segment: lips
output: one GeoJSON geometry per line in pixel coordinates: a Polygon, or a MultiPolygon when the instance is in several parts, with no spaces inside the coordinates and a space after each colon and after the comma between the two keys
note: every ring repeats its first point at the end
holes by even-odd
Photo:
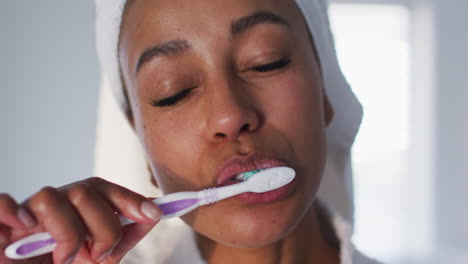
{"type": "Polygon", "coordinates": [[[216,182],[218,187],[226,184],[227,182],[232,181],[235,176],[242,173],[255,170],[272,168],[273,167],[286,166],[288,165],[284,162],[272,157],[265,154],[258,153],[245,157],[234,157],[226,161],[217,174],[217,178],[216,182]]]}
{"type": "MultiPolygon", "coordinates": [[[[217,187],[239,183],[241,181],[233,179],[235,176],[242,173],[254,170],[265,169],[282,166],[286,166],[288,165],[284,162],[265,154],[257,153],[247,157],[235,157],[230,159],[225,162],[224,166],[222,166],[217,175],[217,187]]],[[[250,204],[267,203],[281,200],[285,198],[294,191],[296,183],[296,178],[291,182],[284,186],[274,190],[262,193],[255,193],[249,192],[240,194],[234,197],[242,202],[250,204]]]]}

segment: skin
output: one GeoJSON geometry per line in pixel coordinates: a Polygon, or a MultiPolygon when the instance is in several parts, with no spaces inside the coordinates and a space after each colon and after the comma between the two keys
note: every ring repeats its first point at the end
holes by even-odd
{"type": "MultiPolygon", "coordinates": [[[[119,45],[119,61],[131,108],[129,119],[144,147],[157,185],[166,193],[180,191],[199,190],[216,185],[216,174],[226,161],[234,157],[248,157],[257,153],[284,162],[295,169],[297,182],[293,191],[284,199],[270,203],[248,204],[236,199],[228,199],[192,212],[181,218],[196,231],[198,245],[202,256],[210,263],[339,263],[337,250],[322,237],[322,229],[314,201],[324,168],[325,158],[325,128],[331,122],[333,114],[323,90],[320,69],[307,28],[300,12],[292,0],[279,1],[271,0],[199,0],[195,6],[191,0],[169,0],[147,1],[134,0],[128,5],[123,19],[119,45]],[[174,40],[184,40],[188,48],[176,54],[157,56],[138,66],[140,57],[148,48],[174,40]],[[285,20],[287,25],[270,21],[259,23],[233,34],[231,23],[261,11],[267,11],[285,20]],[[173,105],[174,96],[181,97],[173,105]]],[[[92,178],[56,189],[45,188],[20,205],[6,194],[0,194],[0,248],[28,234],[39,231],[48,231],[59,243],[52,255],[34,259],[34,263],[50,262],[61,263],[74,258],[77,263],[116,263],[157,223],[160,212],[148,199],[116,185],[97,178],[92,178]],[[138,222],[122,229],[114,212],[118,212],[138,222]],[[26,213],[31,221],[23,221],[26,213]],[[92,238],[86,240],[86,233],[92,238]]],[[[6,260],[1,252],[0,259],[2,263],[21,263],[6,260]]]]}
{"type": "Polygon", "coordinates": [[[226,160],[232,157],[263,153],[287,163],[296,170],[298,184],[295,192],[284,200],[269,204],[247,205],[233,199],[207,206],[181,218],[202,236],[201,242],[211,244],[210,258],[225,251],[236,257],[251,255],[276,256],[279,241],[302,240],[293,231],[302,220],[314,223],[314,212],[307,217],[303,217],[311,207],[323,171],[325,146],[324,130],[331,113],[326,111],[320,71],[305,24],[300,12],[292,1],[199,1],[194,5],[185,0],[167,1],[134,1],[127,7],[120,38],[120,62],[131,105],[133,127],[144,146],[159,186],[166,193],[187,190],[199,190],[216,185],[216,172],[226,160]],[[150,47],[175,40],[185,40],[191,47],[175,55],[158,56],[142,65],[136,70],[141,54],[150,47]],[[232,34],[231,24],[246,16],[265,10],[282,17],[289,25],[268,22],[258,24],[237,34],[232,34]],[[150,103],[179,94],[189,87],[191,91],[174,105],[159,107],[150,103]],[[257,71],[255,67],[275,62],[285,58],[291,62],[286,66],[266,72],[257,71]]]}
{"type": "Polygon", "coordinates": [[[158,222],[160,210],[145,198],[122,187],[103,180],[99,178],[90,178],[83,181],[77,182],[58,188],[46,187],[34,194],[24,202],[19,204],[7,194],[0,194],[0,263],[73,263],[118,263],[125,254],[158,222]],[[6,258],[3,254],[4,248],[11,243],[23,237],[38,232],[49,232],[57,242],[57,246],[53,253],[22,261],[13,261],[6,258]],[[137,222],[122,228],[114,212],[118,212],[137,222]],[[146,215],[141,209],[145,203],[146,212],[150,211],[151,215],[146,215]],[[87,234],[92,239],[86,239],[87,234]]]}

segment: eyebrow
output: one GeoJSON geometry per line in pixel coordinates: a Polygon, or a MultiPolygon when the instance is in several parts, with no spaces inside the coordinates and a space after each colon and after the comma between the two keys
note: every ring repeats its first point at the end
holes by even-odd
{"type": "MultiPolygon", "coordinates": [[[[144,51],[139,58],[136,67],[136,72],[138,72],[144,64],[148,62],[154,58],[158,56],[169,56],[178,55],[187,51],[192,48],[191,44],[187,40],[181,39],[173,40],[148,48],[144,51]]],[[[255,26],[262,23],[268,23],[277,24],[285,26],[290,27],[290,24],[283,18],[269,11],[259,11],[249,15],[241,18],[231,23],[231,35],[238,35],[255,26]]]]}
{"type": "Polygon", "coordinates": [[[186,40],[182,40],[178,39],[176,40],[172,40],[149,48],[144,51],[139,58],[136,67],[136,72],[138,72],[141,67],[155,57],[160,56],[166,56],[177,55],[185,52],[192,48],[191,44],[186,40]]]}
{"type": "Polygon", "coordinates": [[[282,25],[290,27],[290,24],[283,18],[269,11],[259,11],[249,15],[241,18],[235,21],[231,25],[231,35],[238,35],[255,26],[262,23],[269,23],[282,25]]]}

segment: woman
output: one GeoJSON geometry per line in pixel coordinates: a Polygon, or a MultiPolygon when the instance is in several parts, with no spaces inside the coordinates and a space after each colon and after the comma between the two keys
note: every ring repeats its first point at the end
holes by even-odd
{"type": "MultiPolygon", "coordinates": [[[[268,197],[251,195],[229,199],[198,209],[180,218],[191,228],[162,223],[150,233],[156,242],[146,241],[129,253],[124,261],[135,263],[349,263],[373,263],[352,249],[342,221],[319,202],[317,191],[321,182],[342,181],[349,171],[349,150],[360,122],[360,108],[337,69],[323,5],[320,1],[230,0],[221,1],[201,0],[114,1],[98,1],[98,45],[105,83],[112,89],[128,121],[142,145],[154,184],[165,193],[199,190],[224,184],[231,175],[252,170],[286,165],[295,169],[297,178],[280,194],[268,197]],[[152,247],[142,251],[144,243],[152,247]]],[[[54,254],[34,259],[38,264],[53,259],[54,263],[116,263],[158,223],[161,211],[146,198],[117,185],[97,178],[92,178],[56,189],[45,188],[20,205],[5,194],[0,197],[1,246],[33,232],[48,231],[58,243],[54,254]],[[122,214],[138,223],[121,228],[114,212],[122,214]]],[[[322,198],[330,208],[345,209],[343,199],[330,199],[330,192],[322,198]]],[[[346,190],[333,189],[335,198],[346,190]]]]}

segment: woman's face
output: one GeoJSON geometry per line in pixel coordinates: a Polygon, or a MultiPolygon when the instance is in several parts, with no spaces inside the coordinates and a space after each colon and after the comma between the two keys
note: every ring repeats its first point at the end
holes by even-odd
{"type": "Polygon", "coordinates": [[[233,183],[231,179],[236,173],[282,165],[290,166],[296,170],[296,179],[285,188],[262,195],[243,195],[200,208],[182,218],[198,233],[223,244],[245,247],[256,247],[278,241],[291,231],[309,208],[315,196],[323,171],[325,156],[324,126],[331,116],[324,109],[325,97],[322,90],[320,70],[304,20],[294,1],[252,0],[166,0],[148,1],[134,0],[127,8],[122,26],[119,49],[119,59],[133,114],[132,121],[135,131],[144,145],[150,165],[159,186],[165,193],[198,190],[233,183]]]}

